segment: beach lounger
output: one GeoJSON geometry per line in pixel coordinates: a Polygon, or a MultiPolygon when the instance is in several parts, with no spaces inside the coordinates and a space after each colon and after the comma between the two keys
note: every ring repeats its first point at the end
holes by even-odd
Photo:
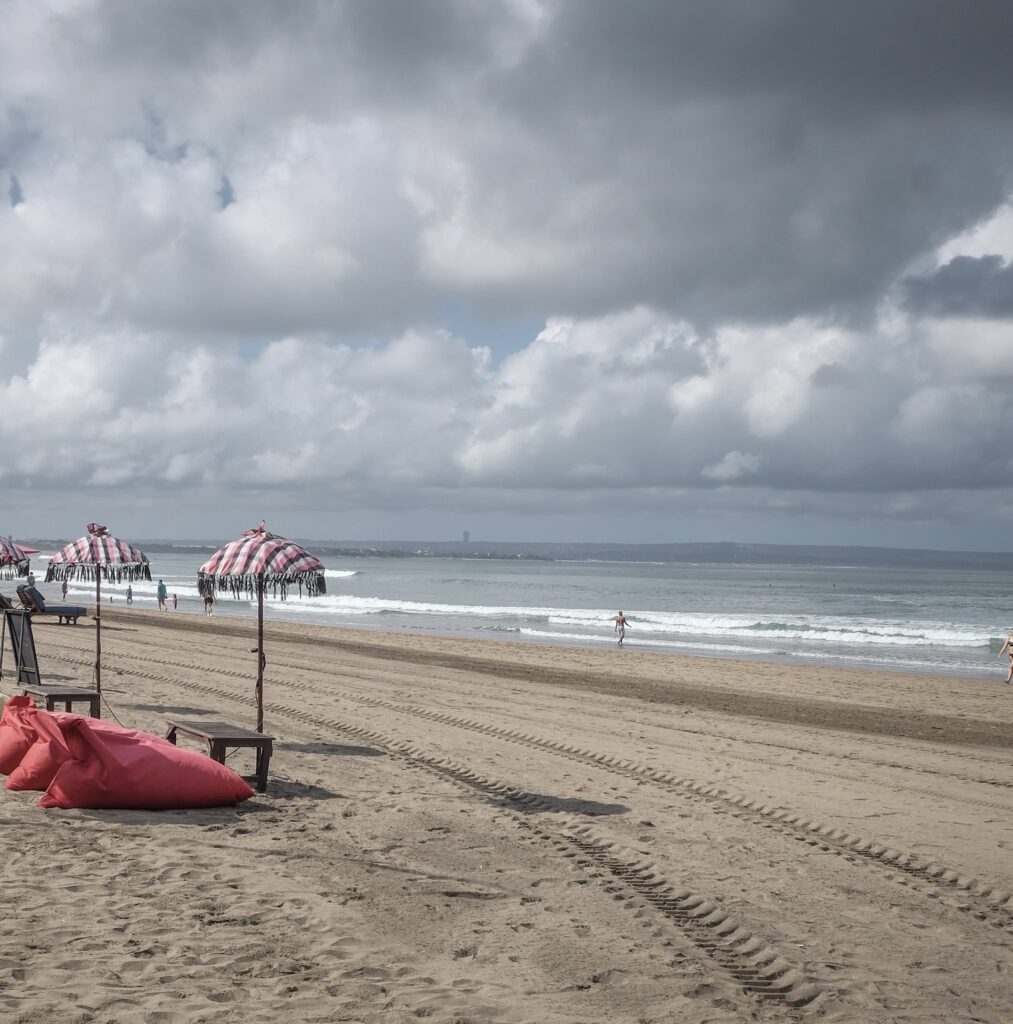
{"type": "Polygon", "coordinates": [[[36,588],[23,583],[16,588],[21,603],[30,613],[57,616],[60,624],[77,624],[78,617],[87,614],[87,608],[83,606],[68,605],[48,603],[40,592],[36,588]]]}

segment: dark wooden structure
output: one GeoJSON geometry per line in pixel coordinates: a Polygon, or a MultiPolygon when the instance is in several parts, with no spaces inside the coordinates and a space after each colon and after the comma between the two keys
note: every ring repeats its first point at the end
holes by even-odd
{"type": "Polygon", "coordinates": [[[204,741],[207,745],[209,757],[224,765],[227,748],[251,747],[256,749],[256,776],[258,793],[266,790],[269,765],[273,750],[273,736],[220,721],[198,721],[170,718],[167,722],[166,739],[175,745],[178,733],[204,741]]]}
{"type": "Polygon", "coordinates": [[[24,694],[35,698],[44,699],[47,711],[55,711],[57,703],[62,703],[66,712],[71,712],[73,703],[87,701],[89,705],[89,717],[100,718],[100,695],[97,690],[71,686],[38,683],[31,685],[23,685],[21,690],[24,694]]]}
{"type": "MultiPolygon", "coordinates": [[[[4,611],[5,632],[9,634],[15,663],[15,679],[17,683],[28,685],[38,685],[41,680],[32,628],[31,613],[26,610],[7,607],[4,611]]],[[[0,653],[0,664],[2,664],[2,653],[0,653]]]]}

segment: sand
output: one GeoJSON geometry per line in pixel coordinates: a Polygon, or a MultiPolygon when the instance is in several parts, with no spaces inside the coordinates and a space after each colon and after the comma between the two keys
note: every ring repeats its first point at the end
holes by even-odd
{"type": "MultiPolygon", "coordinates": [[[[268,624],[265,723],[277,740],[268,792],[234,808],[181,812],[42,811],[31,793],[0,793],[0,870],[6,908],[0,920],[0,1020],[7,1022],[471,1022],[719,1022],[750,1021],[946,1022],[1013,1021],[1013,695],[997,659],[995,680],[924,677],[652,655],[629,649],[591,650],[268,624]]],[[[103,613],[103,685],[111,711],[125,724],[162,734],[167,713],[253,724],[252,626],[238,620],[122,611],[103,613]]],[[[76,627],[37,622],[36,641],[46,681],[89,682],[95,631],[83,621],[76,627]]],[[[253,773],[249,750],[229,760],[243,774],[253,773]]]]}

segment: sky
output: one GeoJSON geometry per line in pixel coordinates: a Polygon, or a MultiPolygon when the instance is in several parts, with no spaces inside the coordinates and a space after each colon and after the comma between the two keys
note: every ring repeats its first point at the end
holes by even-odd
{"type": "Polygon", "coordinates": [[[669,542],[726,540],[1013,550],[1013,60],[1013,6],[1004,0],[849,0],[360,0],[1,0],[0,62],[0,535],[73,538],[92,520],[127,538],[228,538],[264,518],[275,532],[302,538],[452,539],[669,542]]]}

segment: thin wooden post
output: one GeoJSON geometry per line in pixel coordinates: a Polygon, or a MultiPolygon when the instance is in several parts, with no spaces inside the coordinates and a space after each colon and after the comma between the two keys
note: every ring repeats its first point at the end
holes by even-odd
{"type": "Polygon", "coordinates": [[[101,585],[101,574],[100,567],[96,565],[96,646],[95,669],[95,689],[101,695],[101,585]]]}
{"type": "Polygon", "coordinates": [[[263,678],[265,665],[263,631],[264,607],[264,590],[265,582],[262,573],[257,579],[258,613],[258,631],[257,652],[258,664],[256,690],[257,718],[256,731],[263,733],[263,678]]]}

